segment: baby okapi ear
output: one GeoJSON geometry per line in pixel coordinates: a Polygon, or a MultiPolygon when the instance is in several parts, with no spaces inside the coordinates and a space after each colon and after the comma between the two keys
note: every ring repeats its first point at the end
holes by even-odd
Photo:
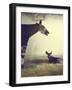
{"type": "Polygon", "coordinates": [[[48,54],[47,50],[45,53],[48,55],[48,54]]]}
{"type": "Polygon", "coordinates": [[[47,51],[45,52],[47,55],[51,55],[52,54],[52,50],[49,54],[47,51]]]}
{"type": "Polygon", "coordinates": [[[49,54],[51,55],[52,54],[52,50],[49,54]]]}
{"type": "Polygon", "coordinates": [[[42,20],[40,20],[39,24],[41,25],[42,24],[42,20]]]}

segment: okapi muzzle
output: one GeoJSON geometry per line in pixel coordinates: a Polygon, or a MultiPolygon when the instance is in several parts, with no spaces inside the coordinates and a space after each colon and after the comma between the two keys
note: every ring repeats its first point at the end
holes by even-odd
{"type": "Polygon", "coordinates": [[[47,31],[45,31],[45,35],[47,35],[48,37],[49,32],[47,31]]]}

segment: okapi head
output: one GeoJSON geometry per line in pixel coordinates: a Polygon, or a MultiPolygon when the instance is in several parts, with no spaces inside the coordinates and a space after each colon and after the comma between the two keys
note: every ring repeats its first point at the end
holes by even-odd
{"type": "Polygon", "coordinates": [[[51,57],[52,52],[52,50],[49,54],[46,50],[45,54],[46,53],[49,59],[50,55],[51,57]]]}
{"type": "Polygon", "coordinates": [[[47,35],[47,37],[49,33],[48,30],[44,27],[46,26],[42,25],[42,19],[41,21],[40,19],[39,26],[38,30],[43,34],[47,35]]]}

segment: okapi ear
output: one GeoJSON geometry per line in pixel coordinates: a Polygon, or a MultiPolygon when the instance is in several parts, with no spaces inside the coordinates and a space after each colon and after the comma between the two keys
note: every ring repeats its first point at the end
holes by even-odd
{"type": "Polygon", "coordinates": [[[46,51],[45,53],[48,55],[49,53],[46,51]]]}
{"type": "Polygon", "coordinates": [[[42,20],[40,20],[39,24],[41,25],[42,24],[42,20]]]}
{"type": "Polygon", "coordinates": [[[52,54],[52,51],[49,53],[52,54]]]}
{"type": "Polygon", "coordinates": [[[47,55],[51,55],[52,54],[52,50],[49,54],[47,51],[45,52],[47,55]]]}

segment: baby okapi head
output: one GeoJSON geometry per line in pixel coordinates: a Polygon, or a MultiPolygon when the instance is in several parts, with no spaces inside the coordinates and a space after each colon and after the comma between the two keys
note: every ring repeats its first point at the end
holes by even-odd
{"type": "Polygon", "coordinates": [[[45,52],[49,59],[50,55],[51,57],[52,52],[52,50],[49,54],[47,51],[45,52]]]}

